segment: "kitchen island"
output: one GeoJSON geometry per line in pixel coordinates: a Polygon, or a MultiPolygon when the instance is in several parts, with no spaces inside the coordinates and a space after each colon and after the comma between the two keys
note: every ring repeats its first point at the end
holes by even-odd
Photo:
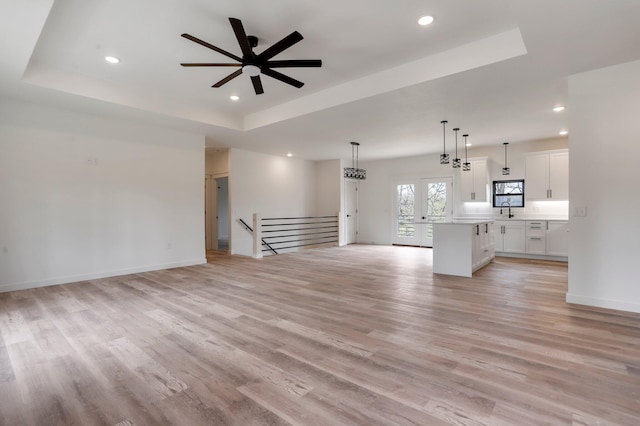
{"type": "Polygon", "coordinates": [[[494,225],[493,220],[455,220],[446,222],[433,222],[433,273],[471,277],[474,272],[490,263],[495,256],[495,249],[493,229],[494,225]]]}

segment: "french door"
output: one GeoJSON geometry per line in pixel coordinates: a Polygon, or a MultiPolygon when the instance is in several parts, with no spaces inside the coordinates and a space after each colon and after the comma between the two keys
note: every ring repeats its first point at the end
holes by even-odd
{"type": "Polygon", "coordinates": [[[408,179],[394,184],[394,209],[392,243],[420,246],[433,247],[433,222],[443,222],[452,219],[452,177],[440,178],[408,179]]]}

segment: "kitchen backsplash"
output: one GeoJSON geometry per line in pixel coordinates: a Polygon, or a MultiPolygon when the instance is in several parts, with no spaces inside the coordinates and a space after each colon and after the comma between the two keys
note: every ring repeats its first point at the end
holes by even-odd
{"type": "MultiPolygon", "coordinates": [[[[563,219],[568,219],[568,201],[527,201],[524,208],[512,208],[512,214],[517,218],[563,219]]],[[[493,218],[497,219],[501,217],[507,218],[508,209],[504,207],[502,217],[500,214],[500,208],[495,208],[488,202],[484,203],[478,202],[468,202],[462,203],[455,215],[457,217],[482,218],[493,218]]]]}

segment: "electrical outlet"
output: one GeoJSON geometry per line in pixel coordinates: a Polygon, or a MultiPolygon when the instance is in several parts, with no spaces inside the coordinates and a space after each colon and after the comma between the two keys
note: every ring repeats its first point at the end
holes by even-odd
{"type": "Polygon", "coordinates": [[[586,207],[575,207],[574,210],[574,217],[586,217],[587,213],[586,211],[586,207]]]}

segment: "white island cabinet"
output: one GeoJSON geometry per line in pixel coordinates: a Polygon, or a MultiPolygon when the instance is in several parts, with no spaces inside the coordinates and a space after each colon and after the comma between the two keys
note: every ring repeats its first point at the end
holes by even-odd
{"type": "Polygon", "coordinates": [[[495,253],[493,221],[453,221],[442,223],[433,223],[433,273],[471,277],[475,271],[488,264],[495,257],[495,253]]]}

